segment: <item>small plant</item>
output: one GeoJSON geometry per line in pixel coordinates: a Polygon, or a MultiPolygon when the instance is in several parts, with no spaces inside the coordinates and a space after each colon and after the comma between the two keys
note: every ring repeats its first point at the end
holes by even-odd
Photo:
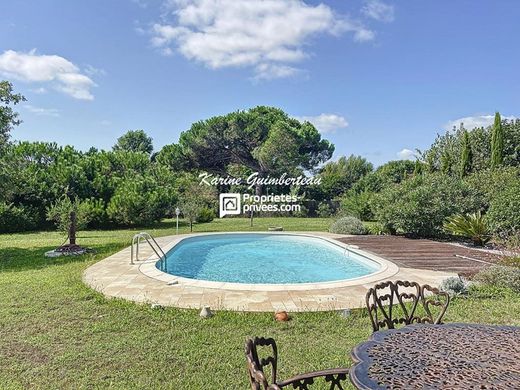
{"type": "Polygon", "coordinates": [[[444,291],[448,293],[452,296],[462,295],[467,294],[469,285],[468,281],[460,277],[451,277],[444,279],[441,283],[439,287],[441,291],[444,291]]]}
{"type": "Polygon", "coordinates": [[[385,226],[378,222],[370,222],[367,227],[368,233],[374,235],[388,235],[392,233],[392,232],[385,227],[385,226]]]}
{"type": "MultiPolygon", "coordinates": [[[[47,220],[54,222],[58,230],[70,234],[71,226],[71,213],[75,213],[74,230],[81,230],[85,228],[88,222],[88,216],[78,199],[71,200],[68,196],[64,196],[50,206],[47,210],[47,220]]],[[[75,237],[68,237],[71,238],[75,239],[75,237]]]]}
{"type": "Polygon", "coordinates": [[[345,234],[362,235],[367,234],[367,230],[363,224],[360,220],[351,216],[347,216],[349,217],[344,217],[339,219],[332,224],[328,230],[332,233],[341,234],[345,234]]]}
{"type": "Polygon", "coordinates": [[[76,232],[86,227],[88,223],[88,216],[84,207],[81,207],[81,202],[76,198],[72,201],[68,196],[64,195],[47,210],[47,219],[50,221],[54,221],[58,229],[58,230],[66,232],[69,243],[56,248],[53,252],[63,254],[82,254],[88,252],[89,250],[76,244],[76,232]]]}
{"type": "Polygon", "coordinates": [[[196,221],[199,223],[207,223],[212,221],[216,216],[215,211],[212,209],[208,207],[204,207],[199,210],[197,217],[196,215],[196,221]]]}
{"type": "Polygon", "coordinates": [[[482,246],[488,242],[491,237],[489,228],[485,217],[479,211],[475,213],[463,215],[459,214],[447,218],[444,224],[444,230],[453,235],[465,237],[471,239],[475,246],[482,246]]]}
{"type": "Polygon", "coordinates": [[[499,265],[495,265],[484,269],[475,275],[474,280],[485,285],[487,285],[499,288],[507,288],[520,293],[520,268],[499,265]]]}

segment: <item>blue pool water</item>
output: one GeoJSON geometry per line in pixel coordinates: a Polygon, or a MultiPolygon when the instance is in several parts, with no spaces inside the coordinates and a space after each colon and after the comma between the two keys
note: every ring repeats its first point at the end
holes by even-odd
{"type": "Polygon", "coordinates": [[[167,253],[166,265],[160,261],[156,264],[158,268],[170,274],[193,279],[238,283],[271,284],[322,282],[355,278],[373,273],[379,268],[378,264],[353,253],[347,255],[343,248],[319,238],[280,234],[217,234],[188,238],[183,240],[167,253]]]}

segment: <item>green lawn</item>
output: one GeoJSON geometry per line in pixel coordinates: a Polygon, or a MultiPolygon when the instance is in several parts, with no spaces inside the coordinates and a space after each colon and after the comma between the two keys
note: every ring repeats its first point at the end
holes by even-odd
{"type": "MultiPolygon", "coordinates": [[[[123,301],[106,299],[83,284],[81,280],[82,271],[91,264],[128,245],[135,230],[82,232],[79,236],[79,243],[96,249],[97,254],[74,258],[47,259],[42,256],[44,252],[60,244],[64,237],[54,232],[0,235],[0,388],[105,388],[238,389],[247,389],[243,345],[246,335],[275,336],[279,346],[279,371],[282,378],[304,371],[350,364],[349,355],[352,348],[370,335],[369,321],[362,311],[355,311],[350,318],[344,319],[336,313],[296,313],[288,323],[275,323],[270,313],[258,314],[219,312],[209,320],[199,319],[197,311],[170,308],[162,310],[123,301]]],[[[455,299],[445,320],[520,325],[520,295],[508,294],[499,299],[482,298],[455,299]]],[[[255,219],[255,226],[250,228],[248,219],[225,219],[195,226],[195,231],[264,230],[269,226],[278,225],[288,230],[326,230],[331,221],[326,219],[255,219]]],[[[175,223],[168,221],[155,228],[145,229],[157,236],[175,233],[175,223]]],[[[180,231],[187,232],[187,227],[183,224],[180,231]]]]}

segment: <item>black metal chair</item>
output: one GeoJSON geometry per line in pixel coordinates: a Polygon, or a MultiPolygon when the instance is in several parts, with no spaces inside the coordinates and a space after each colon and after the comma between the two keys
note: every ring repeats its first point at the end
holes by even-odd
{"type": "Polygon", "coordinates": [[[401,281],[392,282],[386,281],[376,285],[367,292],[366,297],[366,304],[374,332],[384,328],[393,329],[399,324],[408,325],[414,323],[423,323],[440,324],[449,304],[450,299],[449,294],[431,286],[427,285],[420,286],[417,282],[401,281]],[[418,313],[419,303],[423,313],[418,313]],[[432,311],[438,311],[437,315],[433,315],[432,311]]]}
{"type": "Polygon", "coordinates": [[[348,368],[337,368],[311,372],[299,375],[283,381],[277,381],[277,348],[274,339],[270,338],[257,337],[253,339],[247,339],[245,345],[245,352],[250,383],[252,390],[280,390],[287,387],[293,389],[308,390],[311,385],[321,381],[326,383],[330,390],[338,389],[343,390],[348,382],[348,368]],[[257,346],[264,347],[271,347],[271,354],[265,358],[259,358],[257,346]],[[269,370],[265,370],[266,366],[271,366],[269,370]]]}

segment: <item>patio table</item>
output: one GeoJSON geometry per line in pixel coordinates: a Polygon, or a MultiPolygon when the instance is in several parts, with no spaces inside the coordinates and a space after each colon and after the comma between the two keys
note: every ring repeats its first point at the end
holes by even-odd
{"type": "Polygon", "coordinates": [[[460,323],[451,323],[442,325],[419,324],[409,325],[402,328],[375,332],[368,340],[355,347],[351,354],[355,364],[350,368],[350,378],[355,387],[361,389],[520,389],[520,327],[484,325],[460,323]]]}

